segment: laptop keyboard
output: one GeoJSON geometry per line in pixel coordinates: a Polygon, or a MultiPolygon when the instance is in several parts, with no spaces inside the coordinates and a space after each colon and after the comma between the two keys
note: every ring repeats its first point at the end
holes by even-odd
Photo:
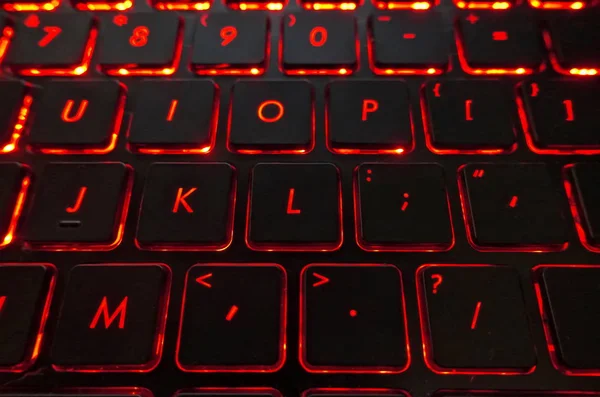
{"type": "Polygon", "coordinates": [[[0,397],[535,397],[600,395],[600,338],[597,331],[600,297],[600,132],[600,14],[596,0],[424,0],[322,1],[88,0],[3,1],[0,19],[0,261],[0,397]]]}

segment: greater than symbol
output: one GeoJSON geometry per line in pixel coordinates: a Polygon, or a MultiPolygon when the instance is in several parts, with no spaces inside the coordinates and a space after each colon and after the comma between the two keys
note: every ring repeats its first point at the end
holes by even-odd
{"type": "Polygon", "coordinates": [[[226,320],[230,322],[238,311],[240,309],[235,305],[233,305],[230,309],[226,316],[226,320]]]}
{"type": "Polygon", "coordinates": [[[329,278],[326,277],[315,272],[313,272],[313,276],[314,276],[320,280],[315,282],[314,282],[312,286],[315,287],[316,287],[320,286],[329,282],[329,278]]]}

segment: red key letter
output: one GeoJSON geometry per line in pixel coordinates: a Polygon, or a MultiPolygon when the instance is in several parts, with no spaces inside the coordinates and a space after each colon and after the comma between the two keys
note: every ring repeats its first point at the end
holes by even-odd
{"type": "Polygon", "coordinates": [[[311,30],[309,37],[310,44],[314,47],[320,47],[324,45],[327,41],[327,37],[328,33],[326,29],[325,28],[321,26],[317,26],[311,30]]]}
{"type": "Polygon", "coordinates": [[[47,46],[57,35],[61,33],[62,29],[60,27],[54,26],[48,26],[43,28],[44,32],[46,32],[46,34],[42,39],[38,41],[38,46],[43,47],[47,46]]]}
{"type": "Polygon", "coordinates": [[[86,193],[87,189],[85,186],[80,188],[77,198],[74,205],[66,208],[66,212],[71,213],[76,213],[80,208],[86,193]]]}
{"type": "Polygon", "coordinates": [[[271,123],[275,122],[279,120],[283,117],[284,113],[284,107],[281,102],[273,100],[267,100],[260,104],[258,109],[257,114],[260,120],[267,123],[271,123]],[[268,117],[264,115],[264,111],[266,107],[271,105],[277,107],[277,114],[272,117],[268,117]]]}
{"type": "Polygon", "coordinates": [[[65,122],[76,122],[82,118],[87,108],[88,102],[86,99],[82,100],[74,116],[71,116],[70,114],[74,104],[73,100],[69,99],[66,103],[61,114],[61,119],[65,122]]]}
{"type": "Polygon", "coordinates": [[[362,121],[366,121],[368,116],[368,113],[374,112],[378,110],[378,101],[371,99],[365,99],[363,100],[362,113],[362,121]]]}
{"type": "Polygon", "coordinates": [[[300,214],[302,210],[298,209],[293,209],[293,203],[294,199],[295,189],[294,190],[293,188],[289,190],[289,193],[287,207],[287,214],[300,214]]]}
{"type": "Polygon", "coordinates": [[[172,211],[173,213],[177,213],[179,209],[179,205],[181,202],[181,204],[185,209],[188,213],[194,213],[193,209],[189,206],[185,199],[195,191],[198,189],[196,188],[192,188],[188,190],[184,195],[183,192],[183,188],[179,188],[177,194],[174,205],[172,211]]]}
{"type": "Polygon", "coordinates": [[[121,302],[115,311],[109,316],[107,297],[105,296],[102,301],[89,327],[91,329],[95,329],[99,321],[101,315],[103,316],[105,329],[108,329],[117,317],[119,317],[119,323],[118,325],[119,329],[123,329],[125,325],[128,297],[125,297],[121,302]]]}

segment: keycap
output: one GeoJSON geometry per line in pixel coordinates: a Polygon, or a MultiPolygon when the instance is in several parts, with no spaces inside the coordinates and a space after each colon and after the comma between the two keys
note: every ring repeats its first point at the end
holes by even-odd
{"type": "MultiPolygon", "coordinates": [[[[600,71],[600,49],[594,45],[600,38],[600,33],[597,27],[600,14],[597,10],[591,9],[576,13],[566,13],[556,18],[552,18],[548,24],[548,30],[544,32],[547,47],[551,50],[551,59],[553,67],[557,72],[569,75],[585,76],[590,75],[597,75],[600,71]]],[[[565,6],[576,4],[585,4],[585,2],[576,2],[564,1],[565,6]]]]}
{"type": "Polygon", "coordinates": [[[358,64],[356,42],[356,23],[352,14],[341,12],[330,12],[326,13],[306,13],[288,14],[282,19],[283,29],[283,53],[280,65],[286,74],[296,75],[327,74],[347,75],[352,73],[358,64]]]}
{"type": "Polygon", "coordinates": [[[52,356],[53,368],[58,371],[149,371],[158,365],[162,351],[162,346],[171,278],[170,270],[165,264],[120,264],[78,265],[70,271],[52,347],[52,356]]]}
{"type": "Polygon", "coordinates": [[[357,388],[313,388],[304,392],[305,397],[408,397],[407,393],[398,389],[385,389],[381,388],[377,389],[357,388]]]}
{"type": "Polygon", "coordinates": [[[141,75],[145,76],[162,75],[171,75],[177,69],[181,53],[180,26],[182,22],[175,13],[134,13],[132,14],[112,14],[99,16],[99,36],[97,53],[98,64],[103,71],[110,75],[141,75]]]}
{"type": "Polygon", "coordinates": [[[210,387],[212,388],[197,388],[192,391],[182,391],[177,393],[174,397],[282,397],[281,393],[275,389],[262,387],[244,388],[236,388],[230,387],[216,388],[210,387]]]}
{"type": "Polygon", "coordinates": [[[393,265],[362,265],[358,264],[340,265],[313,264],[304,268],[301,275],[302,296],[301,301],[301,363],[305,369],[311,372],[378,372],[382,371],[398,373],[406,369],[408,362],[408,358],[402,283],[399,270],[393,265]]]}
{"type": "Polygon", "coordinates": [[[502,0],[482,0],[484,1],[476,0],[454,0],[454,4],[459,8],[464,9],[481,9],[504,10],[508,9],[516,5],[520,5],[521,3],[517,1],[513,0],[506,1],[502,0]]]}
{"type": "Polygon", "coordinates": [[[134,0],[71,0],[72,6],[78,10],[85,11],[110,11],[114,10],[119,11],[124,11],[129,9],[133,6],[134,0]]]}
{"type": "Polygon", "coordinates": [[[529,5],[535,8],[540,8],[550,10],[570,9],[571,10],[579,10],[589,5],[594,5],[594,2],[585,0],[581,1],[577,0],[548,0],[550,1],[542,0],[529,0],[529,5]]]}
{"type": "Polygon", "coordinates": [[[132,107],[133,119],[129,133],[128,140],[131,150],[148,154],[181,154],[186,153],[203,154],[207,153],[213,148],[216,135],[217,116],[219,99],[218,95],[219,91],[218,87],[210,80],[188,80],[158,81],[145,80],[138,85],[130,87],[130,99],[133,103],[132,107]]]}
{"type": "Polygon", "coordinates": [[[493,11],[482,11],[477,13],[470,13],[466,16],[459,19],[457,28],[459,37],[457,41],[459,56],[463,70],[470,74],[529,74],[540,69],[543,60],[541,44],[537,23],[528,16],[520,14],[500,13],[493,11]]]}
{"type": "Polygon", "coordinates": [[[266,0],[253,0],[249,1],[239,0],[226,0],[225,3],[227,6],[235,10],[239,10],[243,11],[250,10],[260,10],[279,11],[283,9],[287,1],[283,0],[279,1],[279,0],[272,1],[266,0]]]}
{"type": "Polygon", "coordinates": [[[0,98],[0,153],[8,153],[17,150],[17,146],[30,114],[30,109],[33,97],[29,94],[28,89],[24,83],[17,80],[4,80],[0,82],[0,90],[3,94],[0,98]]]}
{"type": "Polygon", "coordinates": [[[186,284],[177,350],[177,364],[183,371],[218,372],[236,371],[245,372],[273,372],[282,367],[285,360],[285,338],[286,294],[287,284],[285,271],[280,265],[243,263],[222,265],[196,265],[189,270],[186,277],[186,284]]]}
{"type": "Polygon", "coordinates": [[[257,14],[216,13],[209,15],[205,15],[197,20],[191,59],[192,67],[197,74],[208,75],[258,75],[264,73],[267,61],[267,52],[269,24],[266,16],[257,14]]]}
{"type": "Polygon", "coordinates": [[[327,0],[323,1],[317,0],[300,0],[299,3],[304,9],[309,10],[319,11],[324,10],[333,10],[352,11],[362,4],[357,0],[352,0],[348,1],[342,0],[327,0]]]}
{"type": "Polygon", "coordinates": [[[419,303],[427,365],[437,373],[507,373],[514,374],[531,372],[536,366],[536,355],[531,335],[518,272],[513,268],[506,266],[468,265],[427,265],[420,268],[417,274],[417,287],[419,291],[419,303]]]}
{"type": "Polygon", "coordinates": [[[149,3],[157,9],[162,10],[179,10],[183,11],[188,10],[194,10],[199,11],[211,9],[212,1],[210,0],[170,0],[166,1],[156,0],[151,0],[149,3]]]}
{"type": "Polygon", "coordinates": [[[15,34],[4,63],[15,73],[28,76],[61,75],[65,76],[86,74],[90,63],[97,33],[92,27],[92,16],[84,14],[32,13],[17,21],[14,26],[15,34]]]}
{"type": "Polygon", "coordinates": [[[437,164],[412,164],[364,163],[359,166],[355,175],[355,218],[357,242],[362,249],[369,251],[441,251],[450,249],[454,239],[450,215],[443,168],[437,164]]]}
{"type": "Polygon", "coordinates": [[[29,146],[32,150],[50,154],[104,154],[110,152],[115,147],[122,121],[125,102],[124,87],[114,80],[65,81],[54,80],[44,84],[41,94],[35,97],[32,107],[32,121],[28,139],[29,146]]]}
{"type": "MultiPolygon", "coordinates": [[[[61,389],[63,392],[52,392],[51,395],[58,397],[98,397],[102,396],[121,397],[153,397],[153,394],[148,389],[137,387],[98,387],[94,388],[86,387],[80,388],[67,388],[61,389]]],[[[50,393],[39,392],[41,391],[32,391],[23,392],[18,390],[13,390],[9,393],[2,393],[2,397],[41,397],[46,396],[50,393]]]]}
{"type": "Polygon", "coordinates": [[[562,209],[564,205],[564,197],[561,192],[560,185],[551,176],[545,165],[540,163],[474,163],[462,167],[459,174],[459,184],[469,240],[478,250],[501,251],[553,251],[565,249],[568,245],[567,236],[567,227],[562,209]]]}
{"type": "Polygon", "coordinates": [[[422,91],[424,102],[423,110],[427,144],[430,150],[438,154],[495,154],[513,152],[516,148],[515,130],[516,122],[515,105],[512,85],[496,80],[434,80],[426,83],[422,91]]]}
{"type": "Polygon", "coordinates": [[[6,11],[12,12],[13,11],[26,11],[30,12],[43,11],[52,11],[57,8],[60,4],[61,0],[30,0],[18,1],[8,0],[0,1],[1,7],[6,11]]]}
{"type": "Polygon", "coordinates": [[[253,250],[296,251],[330,251],[338,249],[342,243],[341,203],[339,173],[337,167],[329,163],[260,163],[253,167],[246,234],[247,245],[253,250]]]}
{"type": "MultiPolygon", "coordinates": [[[[406,74],[439,74],[447,70],[448,66],[452,34],[451,27],[444,23],[439,13],[433,11],[425,13],[414,13],[406,14],[398,13],[391,15],[371,15],[369,19],[369,26],[371,37],[369,42],[371,67],[374,73],[383,75],[406,74]]],[[[426,2],[418,2],[408,1],[402,4],[409,6],[416,4],[430,4],[426,2]]],[[[391,3],[380,2],[388,7],[396,2],[391,3]]]]}
{"type": "Polygon", "coordinates": [[[0,180],[2,180],[0,187],[0,237],[3,237],[0,241],[0,248],[6,247],[13,242],[18,223],[24,207],[26,197],[31,181],[30,173],[27,167],[22,164],[16,163],[0,163],[0,180]]]}
{"type": "Polygon", "coordinates": [[[415,0],[377,0],[373,3],[377,9],[386,10],[404,10],[408,9],[417,10],[427,10],[432,7],[436,3],[428,0],[421,1],[415,0]]]}
{"type": "Polygon", "coordinates": [[[287,153],[296,154],[309,152],[314,147],[313,98],[313,88],[307,81],[242,81],[235,83],[232,89],[232,101],[228,131],[228,147],[230,151],[248,154],[269,153],[287,153]]]}
{"type": "Polygon", "coordinates": [[[20,372],[29,368],[37,358],[43,339],[44,329],[50,306],[54,287],[56,268],[50,264],[0,264],[0,370],[15,372],[20,372]]]}
{"type": "Polygon", "coordinates": [[[600,198],[600,193],[598,175],[600,175],[600,163],[575,163],[565,167],[565,185],[573,217],[576,223],[576,229],[582,243],[589,251],[600,252],[600,212],[596,204],[600,198]]]}
{"type": "Polygon", "coordinates": [[[373,153],[377,154],[386,153],[400,154],[411,150],[413,146],[413,136],[408,89],[404,82],[370,81],[339,81],[331,83],[327,86],[327,122],[328,146],[333,152],[345,154],[366,153],[373,153]]]}
{"type": "Polygon", "coordinates": [[[597,132],[600,127],[600,121],[597,116],[597,110],[600,105],[600,99],[597,94],[599,85],[585,81],[560,81],[556,80],[542,81],[532,80],[520,85],[520,95],[518,99],[521,122],[529,148],[537,154],[595,154],[600,153],[600,138],[597,132]]]}
{"type": "Polygon", "coordinates": [[[233,231],[233,214],[236,189],[235,168],[227,163],[156,163],[151,166],[146,178],[136,238],[137,244],[144,248],[178,250],[224,250],[231,243],[233,231]]]}
{"type": "Polygon", "coordinates": [[[595,329],[594,319],[597,318],[597,308],[591,303],[600,297],[600,268],[596,266],[582,265],[556,265],[548,266],[544,265],[536,269],[537,280],[536,289],[539,304],[545,327],[546,338],[551,349],[550,356],[555,367],[568,375],[585,374],[596,374],[600,366],[599,356],[600,350],[599,337],[595,329]]]}
{"type": "Polygon", "coordinates": [[[33,187],[31,204],[23,228],[23,234],[27,245],[34,249],[109,250],[114,248],[121,242],[132,182],[130,167],[122,163],[112,162],[102,163],[48,163],[33,187]]]}

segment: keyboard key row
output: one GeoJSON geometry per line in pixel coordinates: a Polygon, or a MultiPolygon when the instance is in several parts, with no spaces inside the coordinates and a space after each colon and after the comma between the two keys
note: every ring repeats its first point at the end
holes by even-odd
{"type": "MultiPolygon", "coordinates": [[[[63,81],[54,80],[44,84],[42,90],[34,90],[18,81],[1,81],[0,86],[5,94],[0,101],[0,144],[2,153],[16,152],[26,130],[27,150],[49,154],[106,154],[117,146],[127,100],[133,119],[126,133],[130,151],[147,154],[207,154],[215,147],[220,99],[220,89],[210,80],[145,81],[132,85],[129,94],[123,85],[113,80],[63,81]]],[[[600,126],[595,110],[600,106],[600,98],[596,95],[597,85],[576,81],[529,81],[519,84],[516,98],[511,84],[495,80],[433,80],[424,84],[421,91],[421,109],[427,148],[437,154],[489,154],[510,153],[516,150],[518,131],[522,130],[529,149],[538,154],[600,154],[600,139],[596,133],[600,126]]],[[[401,154],[415,149],[413,120],[420,110],[412,108],[406,82],[362,81],[334,81],[325,88],[326,105],[325,128],[327,148],[337,154],[401,154]]],[[[232,152],[244,154],[300,154],[309,152],[315,147],[315,88],[307,81],[242,81],[233,85],[228,117],[226,147],[232,152]]]]}
{"type": "MultiPolygon", "coordinates": [[[[100,264],[75,266],[69,273],[62,299],[51,347],[43,346],[44,325],[49,314],[57,271],[52,264],[0,264],[0,314],[4,320],[0,325],[0,338],[12,341],[0,346],[2,370],[17,372],[27,369],[42,351],[48,351],[55,371],[98,372],[151,371],[161,360],[171,283],[171,272],[167,264],[144,264],[100,264]]],[[[535,371],[538,359],[530,330],[530,316],[525,307],[522,287],[518,272],[513,267],[496,265],[453,265],[422,265],[416,272],[417,295],[425,362],[432,371],[442,374],[521,374],[535,371]]],[[[411,365],[402,275],[397,266],[381,264],[309,264],[300,273],[300,333],[298,342],[301,366],[308,372],[373,373],[400,373],[411,365]]],[[[179,369],[188,372],[273,372],[279,370],[286,360],[288,300],[287,272],[279,264],[200,264],[189,268],[186,277],[175,358],[179,369]]],[[[537,294],[539,308],[549,346],[550,358],[556,368],[568,375],[597,374],[600,364],[593,323],[595,308],[587,302],[599,297],[600,265],[542,265],[533,269],[534,288],[527,292],[537,294]]]]}
{"type": "MultiPolygon", "coordinates": [[[[597,187],[600,163],[576,163],[565,167],[565,195],[562,191],[559,175],[553,175],[542,163],[472,163],[458,168],[458,184],[468,240],[476,250],[536,252],[565,250],[568,245],[570,225],[564,210],[570,204],[577,231],[584,246],[594,252],[600,251],[597,236],[600,222],[594,208],[600,193],[597,187]]],[[[133,169],[124,163],[106,162],[102,163],[50,163],[31,183],[32,175],[26,166],[16,163],[0,163],[0,175],[5,182],[0,189],[2,247],[18,241],[30,249],[53,250],[111,250],[122,241],[133,181],[133,169]]],[[[365,163],[357,167],[354,177],[354,209],[357,244],[366,251],[446,251],[454,246],[454,234],[447,190],[447,179],[440,165],[432,163],[412,164],[365,163]]],[[[337,167],[329,163],[260,163],[252,169],[246,223],[246,242],[249,248],[260,251],[334,251],[342,246],[342,210],[340,173],[337,167]]],[[[232,242],[234,211],[238,176],[234,167],[227,163],[154,163],[148,171],[141,201],[135,243],[140,249],[159,250],[226,250],[232,242]]]]}
{"type": "MultiPolygon", "coordinates": [[[[450,69],[450,56],[455,38],[461,69],[472,75],[529,74],[545,69],[546,50],[550,51],[549,62],[557,72],[569,75],[596,75],[600,67],[600,51],[592,44],[599,36],[597,27],[598,13],[593,11],[557,18],[544,25],[533,23],[525,16],[480,11],[457,19],[455,29],[445,23],[442,15],[436,12],[419,14],[373,15],[368,20],[368,49],[371,68],[375,74],[386,75],[440,74],[450,69]],[[591,40],[578,40],[583,35],[591,40]]],[[[24,76],[79,76],[87,74],[94,54],[99,69],[106,74],[118,76],[158,76],[175,74],[182,57],[183,20],[171,13],[134,13],[130,14],[108,14],[95,17],[84,14],[33,14],[11,21],[5,17],[0,18],[0,29],[8,28],[5,40],[10,40],[3,63],[13,73],[24,76]]],[[[353,15],[344,13],[318,14],[299,13],[285,15],[281,22],[282,37],[279,61],[281,70],[288,75],[349,75],[358,69],[360,41],[357,37],[356,21],[353,15]]],[[[201,16],[195,22],[190,68],[199,75],[262,75],[268,65],[270,30],[274,29],[265,15],[224,13],[201,16]]]]}

